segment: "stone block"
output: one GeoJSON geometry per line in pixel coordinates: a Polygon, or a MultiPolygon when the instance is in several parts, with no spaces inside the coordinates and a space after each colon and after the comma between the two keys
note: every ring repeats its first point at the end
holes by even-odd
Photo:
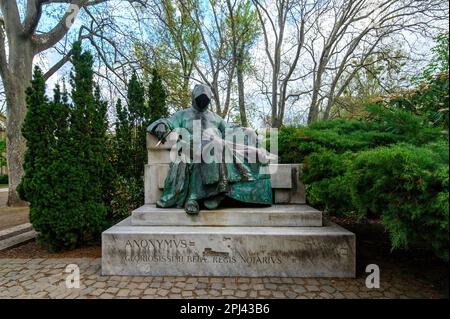
{"type": "Polygon", "coordinates": [[[162,188],[160,188],[158,184],[159,177],[159,173],[165,165],[146,165],[144,173],[144,184],[145,204],[155,204],[157,200],[161,199],[162,193],[162,188]]]}
{"type": "Polygon", "coordinates": [[[166,164],[166,165],[171,162],[170,159],[170,152],[165,150],[154,150],[149,152],[148,153],[148,164],[166,164]]]}
{"type": "Polygon", "coordinates": [[[196,216],[187,215],[183,209],[164,209],[158,208],[154,205],[145,205],[132,212],[131,224],[137,226],[224,226],[228,227],[235,226],[283,227],[322,227],[322,213],[315,209],[306,205],[275,205],[270,207],[258,208],[222,208],[215,210],[203,210],[196,216]]]}
{"type": "Polygon", "coordinates": [[[292,166],[294,165],[288,164],[271,164],[270,171],[270,172],[274,172],[271,175],[271,180],[272,188],[278,189],[280,188],[284,189],[288,189],[292,188],[293,183],[292,180],[292,166]]]}
{"type": "Polygon", "coordinates": [[[334,224],[328,224],[323,227],[205,227],[183,226],[131,226],[131,217],[102,233],[102,275],[184,276],[267,277],[355,277],[355,238],[354,234],[334,224]]]}
{"type": "Polygon", "coordinates": [[[147,140],[146,145],[147,143],[147,149],[150,151],[159,151],[164,150],[168,153],[176,143],[176,142],[178,138],[178,134],[174,132],[171,132],[163,145],[162,142],[157,148],[156,145],[158,145],[158,141],[159,142],[157,138],[151,134],[147,134],[147,140]]]}
{"type": "Polygon", "coordinates": [[[163,190],[164,188],[165,180],[168,174],[169,170],[169,165],[160,165],[158,169],[158,185],[159,189],[163,190]]]}

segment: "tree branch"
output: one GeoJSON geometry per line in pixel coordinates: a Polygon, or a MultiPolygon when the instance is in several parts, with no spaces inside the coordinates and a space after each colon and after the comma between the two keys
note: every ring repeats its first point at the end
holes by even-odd
{"type": "Polygon", "coordinates": [[[54,74],[64,65],[68,62],[70,61],[72,54],[72,50],[70,50],[67,54],[51,67],[43,76],[44,80],[46,81],[54,74]]]}
{"type": "Polygon", "coordinates": [[[49,0],[45,1],[41,1],[40,5],[51,3],[70,3],[70,5],[61,19],[57,25],[50,31],[46,33],[39,35],[34,35],[33,37],[34,47],[37,53],[44,51],[52,47],[58,43],[67,33],[74,21],[78,14],[80,9],[90,6],[96,5],[102,3],[109,1],[107,0],[65,0],[67,1],[59,0],[49,0]]]}
{"type": "Polygon", "coordinates": [[[20,31],[22,27],[20,21],[20,17],[19,12],[16,1],[6,0],[0,0],[0,8],[2,12],[4,21],[3,25],[5,30],[8,37],[17,35],[16,34],[20,31]]]}

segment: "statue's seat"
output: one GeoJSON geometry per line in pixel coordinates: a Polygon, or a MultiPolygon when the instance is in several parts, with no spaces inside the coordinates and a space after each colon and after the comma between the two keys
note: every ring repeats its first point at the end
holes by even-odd
{"type": "MultiPolygon", "coordinates": [[[[161,197],[165,180],[169,170],[170,158],[170,152],[176,139],[175,133],[167,139],[166,144],[158,144],[158,140],[151,134],[147,134],[148,163],[145,167],[145,205],[155,204],[161,197]]],[[[302,165],[298,164],[270,164],[271,182],[274,195],[274,204],[306,204],[305,189],[304,184],[300,181],[300,176],[302,165]]]]}

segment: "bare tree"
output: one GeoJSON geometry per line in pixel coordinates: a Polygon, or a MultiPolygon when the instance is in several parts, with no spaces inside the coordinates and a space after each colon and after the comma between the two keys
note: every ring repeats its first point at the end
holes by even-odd
{"type": "MultiPolygon", "coordinates": [[[[18,196],[16,189],[23,175],[23,161],[26,145],[25,141],[21,133],[21,129],[26,111],[25,91],[31,81],[33,62],[35,56],[53,47],[65,38],[80,10],[88,10],[92,7],[99,5],[109,0],[28,0],[25,5],[26,14],[21,20],[19,1],[11,0],[0,0],[0,73],[6,95],[7,111],[7,153],[9,180],[9,186],[8,205],[21,205],[25,204],[18,196]],[[38,29],[39,23],[46,9],[50,6],[56,4],[67,4],[67,9],[57,24],[49,32],[44,32],[38,29]]],[[[48,78],[70,59],[70,54],[65,54],[63,58],[47,71],[44,78],[48,78]]],[[[93,34],[89,32],[82,36],[93,39],[93,34]]],[[[101,33],[97,30],[93,30],[97,36],[101,33]]],[[[129,1],[133,3],[142,1],[129,1]]],[[[90,42],[95,45],[95,41],[90,42]]],[[[90,12],[86,11],[88,16],[90,12]]]]}
{"type": "Polygon", "coordinates": [[[253,22],[258,18],[256,12],[252,5],[250,0],[227,0],[226,2],[228,10],[228,25],[230,36],[232,60],[232,63],[236,70],[237,79],[238,101],[239,116],[242,126],[247,127],[249,123],[248,124],[247,112],[245,102],[245,89],[244,74],[246,69],[246,65],[250,62],[249,52],[259,35],[259,26],[253,22]]]}
{"type": "Polygon", "coordinates": [[[201,42],[200,35],[197,27],[197,23],[194,23],[191,17],[192,11],[199,5],[198,1],[162,0],[153,0],[147,7],[147,13],[149,17],[148,23],[145,30],[153,35],[139,45],[135,51],[136,54],[145,58],[141,66],[144,72],[144,76],[151,73],[152,68],[157,69],[163,80],[168,91],[168,102],[171,107],[175,109],[179,109],[187,107],[190,103],[191,95],[189,90],[189,86],[193,76],[195,61],[199,58],[201,42]]]}
{"type": "MultiPolygon", "coordinates": [[[[289,0],[278,0],[271,4],[267,1],[261,0],[253,0],[256,6],[260,23],[264,36],[264,49],[271,68],[270,73],[271,73],[270,86],[264,93],[270,95],[271,117],[271,127],[280,127],[283,121],[287,99],[294,97],[298,97],[298,94],[288,92],[288,86],[291,81],[298,80],[293,78],[304,46],[306,29],[306,21],[312,11],[318,10],[321,1],[289,0]],[[294,34],[293,38],[288,36],[294,34]],[[293,28],[293,30],[288,30],[288,28],[293,28]]],[[[261,81],[268,81],[265,78],[261,81]]]]}
{"type": "Polygon", "coordinates": [[[232,83],[235,72],[235,68],[229,48],[227,23],[226,4],[222,1],[208,0],[205,8],[198,6],[193,10],[191,17],[196,25],[200,35],[202,47],[202,53],[199,60],[194,63],[195,69],[201,81],[205,83],[211,87],[214,99],[216,113],[223,117],[227,116],[230,110],[232,83]]]}
{"type": "MultiPolygon", "coordinates": [[[[406,46],[411,45],[411,40],[419,35],[427,37],[444,29],[448,20],[448,2],[440,0],[426,0],[422,1],[406,0],[326,0],[322,1],[308,0],[275,0],[277,1],[252,0],[256,5],[264,37],[265,64],[259,66],[259,75],[257,79],[263,93],[268,99],[271,110],[271,125],[279,128],[285,116],[286,105],[300,102],[309,107],[307,121],[310,123],[320,118],[327,118],[334,103],[343,93],[356,74],[374,62],[371,58],[384,53],[384,58],[389,59],[389,55],[382,51],[392,43],[400,43],[406,46]]],[[[410,47],[408,52],[415,52],[416,48],[410,47]]]]}
{"type": "MultiPolygon", "coordinates": [[[[374,63],[372,58],[384,53],[384,58],[388,58],[389,53],[383,52],[387,42],[399,41],[408,44],[405,34],[429,33],[433,30],[439,29],[439,22],[448,19],[448,2],[432,0],[417,1],[409,0],[386,0],[382,1],[362,0],[336,0],[330,2],[330,10],[317,18],[311,31],[311,40],[306,44],[306,48],[310,55],[313,62],[312,93],[308,118],[308,123],[316,121],[322,112],[322,118],[328,118],[335,100],[341,96],[359,70],[366,68],[369,63],[374,63]]],[[[393,49],[392,54],[396,53],[393,49]]]]}

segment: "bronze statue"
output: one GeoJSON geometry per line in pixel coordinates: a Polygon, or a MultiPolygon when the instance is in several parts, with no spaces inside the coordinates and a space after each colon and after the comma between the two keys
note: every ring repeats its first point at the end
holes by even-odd
{"type": "Polygon", "coordinates": [[[192,96],[192,107],[178,112],[166,119],[161,119],[153,123],[148,127],[148,131],[164,143],[170,132],[175,131],[179,132],[176,152],[177,160],[173,160],[170,166],[168,175],[165,181],[163,195],[157,203],[158,207],[164,208],[175,207],[184,208],[188,214],[198,214],[201,203],[208,209],[216,209],[226,197],[231,198],[240,202],[267,205],[272,205],[272,191],[269,174],[265,173],[264,168],[268,167],[268,160],[271,155],[255,143],[255,132],[241,127],[227,124],[220,116],[208,110],[212,94],[208,86],[200,84],[195,86],[192,96]]]}

